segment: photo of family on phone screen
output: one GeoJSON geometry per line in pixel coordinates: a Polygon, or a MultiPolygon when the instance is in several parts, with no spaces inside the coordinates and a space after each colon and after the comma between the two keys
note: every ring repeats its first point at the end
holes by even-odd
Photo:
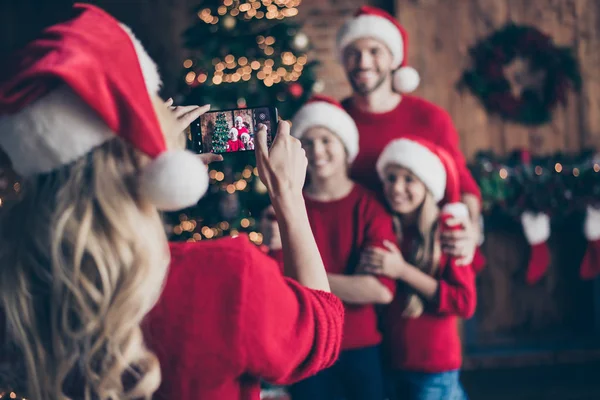
{"type": "Polygon", "coordinates": [[[262,124],[266,125],[270,143],[271,121],[270,114],[268,108],[264,107],[262,108],[246,109],[240,109],[228,111],[219,111],[206,113],[200,119],[200,128],[202,153],[226,153],[244,151],[251,151],[255,149],[255,134],[258,129],[258,124],[262,124]]]}

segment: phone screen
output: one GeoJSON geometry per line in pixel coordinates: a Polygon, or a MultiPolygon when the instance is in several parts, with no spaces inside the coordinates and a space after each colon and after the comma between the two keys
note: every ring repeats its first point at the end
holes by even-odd
{"type": "Polygon", "coordinates": [[[269,148],[277,129],[278,116],[276,107],[256,107],[249,108],[213,111],[206,113],[191,124],[188,138],[192,142],[190,147],[198,153],[233,153],[247,151],[253,151],[255,147],[255,137],[259,124],[264,124],[267,129],[267,143],[269,148]]]}

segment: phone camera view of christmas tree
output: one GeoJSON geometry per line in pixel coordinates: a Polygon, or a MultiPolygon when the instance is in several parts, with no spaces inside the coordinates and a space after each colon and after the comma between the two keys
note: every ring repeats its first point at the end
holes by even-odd
{"type": "Polygon", "coordinates": [[[223,111],[208,113],[201,117],[200,125],[202,152],[223,153],[246,151],[250,151],[254,150],[255,133],[258,129],[258,123],[266,125],[270,135],[271,132],[271,120],[268,108],[259,108],[257,109],[248,109],[229,111],[223,111]]]}

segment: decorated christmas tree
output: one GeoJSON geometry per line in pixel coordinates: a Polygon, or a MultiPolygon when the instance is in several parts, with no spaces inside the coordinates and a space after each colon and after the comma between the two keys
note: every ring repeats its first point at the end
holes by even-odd
{"type": "MultiPolygon", "coordinates": [[[[282,119],[289,119],[313,93],[322,90],[323,83],[315,79],[316,62],[308,60],[309,40],[293,17],[297,15],[302,0],[203,0],[195,10],[195,23],[183,33],[190,57],[184,61],[181,82],[181,92],[186,104],[211,104],[211,110],[276,106],[282,119]]],[[[268,203],[265,188],[257,178],[253,151],[236,153],[226,153],[224,162],[210,165],[211,186],[208,193],[196,207],[168,216],[167,221],[172,234],[171,240],[195,241],[236,234],[245,231],[255,243],[261,243],[262,237],[256,226],[258,213],[268,203]]],[[[212,141],[214,149],[221,149],[227,134],[221,120],[216,120],[212,141]]]]}
{"type": "Polygon", "coordinates": [[[212,138],[212,148],[214,152],[221,153],[227,151],[228,131],[228,124],[226,118],[224,114],[218,114],[215,125],[212,138]]]}

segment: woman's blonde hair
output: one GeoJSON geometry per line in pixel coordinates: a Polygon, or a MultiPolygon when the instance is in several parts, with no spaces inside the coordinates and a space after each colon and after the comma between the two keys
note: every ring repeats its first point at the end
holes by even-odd
{"type": "MultiPolygon", "coordinates": [[[[411,253],[405,255],[407,262],[415,266],[428,275],[435,275],[438,269],[441,255],[441,249],[439,237],[439,209],[431,193],[427,191],[425,198],[418,210],[418,214],[416,226],[417,230],[416,242],[411,253]]],[[[403,314],[406,317],[416,318],[422,314],[424,310],[424,302],[420,295],[407,287],[406,305],[403,314]]],[[[402,224],[401,219],[398,215],[394,215],[394,222],[398,243],[402,243],[402,224]]]]}
{"type": "Polygon", "coordinates": [[[82,398],[87,399],[117,399],[150,398],[161,382],[157,357],[145,347],[140,326],[143,317],[151,310],[161,291],[169,260],[167,241],[158,211],[140,195],[138,183],[141,168],[147,160],[121,139],[114,138],[71,164],[53,172],[23,180],[21,199],[3,212],[0,228],[0,306],[6,315],[9,338],[14,344],[24,365],[25,376],[19,377],[28,397],[37,400],[82,398]]]}

